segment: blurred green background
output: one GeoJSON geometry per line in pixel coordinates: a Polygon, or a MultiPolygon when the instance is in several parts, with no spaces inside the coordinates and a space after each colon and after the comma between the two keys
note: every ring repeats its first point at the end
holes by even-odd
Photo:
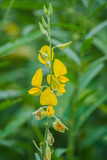
{"type": "MultiPolygon", "coordinates": [[[[106,64],[107,56],[107,0],[51,0],[54,10],[51,20],[51,26],[52,44],[55,45],[59,43],[63,43],[73,40],[72,44],[68,49],[61,51],[57,49],[55,51],[55,57],[61,60],[66,66],[68,70],[67,76],[70,80],[66,87],[67,92],[62,97],[58,98],[58,105],[55,107],[56,115],[68,126],[69,130],[64,133],[57,133],[50,125],[50,129],[55,139],[54,150],[52,156],[52,160],[107,160],[107,62],[106,64]]],[[[34,153],[38,152],[32,142],[33,138],[38,144],[43,140],[46,120],[37,121],[31,113],[40,107],[39,97],[28,95],[28,91],[31,87],[31,79],[37,69],[43,66],[44,84],[48,83],[44,80],[49,72],[50,71],[39,62],[37,57],[39,49],[44,45],[48,44],[46,37],[42,35],[39,29],[38,23],[43,15],[43,5],[48,6],[50,0],[0,0],[0,160],[25,160],[35,160],[34,153]]]]}

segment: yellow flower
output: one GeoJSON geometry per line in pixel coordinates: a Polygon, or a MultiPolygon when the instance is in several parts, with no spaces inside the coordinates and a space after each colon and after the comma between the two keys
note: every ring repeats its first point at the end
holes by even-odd
{"type": "Polygon", "coordinates": [[[69,79],[64,76],[67,72],[67,70],[65,66],[60,60],[56,59],[54,61],[53,68],[55,76],[58,78],[61,83],[65,83],[69,81],[69,79]]]}
{"type": "MultiPolygon", "coordinates": [[[[55,91],[57,95],[58,96],[60,96],[67,91],[64,89],[65,85],[66,84],[59,83],[61,82],[57,79],[59,78],[56,78],[53,74],[52,76],[52,81],[51,86],[54,91],[55,89],[55,91]]],[[[51,74],[47,75],[47,81],[50,85],[50,75],[51,74]]]]}
{"type": "Polygon", "coordinates": [[[31,81],[32,86],[35,86],[28,91],[29,93],[29,94],[38,96],[39,95],[40,95],[42,90],[41,86],[42,80],[42,68],[38,69],[32,79],[32,83],[31,81]]]}
{"type": "Polygon", "coordinates": [[[55,122],[53,122],[53,128],[57,131],[61,132],[65,132],[66,128],[68,131],[68,128],[58,119],[57,118],[55,122]]]}
{"type": "Polygon", "coordinates": [[[53,108],[53,106],[48,106],[46,111],[45,114],[49,117],[53,116],[55,112],[53,108]]]}
{"type": "Polygon", "coordinates": [[[50,89],[49,86],[48,88],[44,90],[41,94],[40,99],[40,104],[42,105],[46,105],[50,106],[57,105],[57,99],[55,95],[50,89]]]}
{"type": "MultiPolygon", "coordinates": [[[[40,52],[48,56],[45,57],[47,58],[43,58],[40,54],[39,52],[38,57],[38,58],[40,62],[48,66],[47,67],[51,66],[50,65],[50,55],[51,57],[50,47],[47,45],[43,46],[40,50],[40,52]]],[[[52,53],[52,59],[53,61],[54,54],[53,50],[52,53]]]]}

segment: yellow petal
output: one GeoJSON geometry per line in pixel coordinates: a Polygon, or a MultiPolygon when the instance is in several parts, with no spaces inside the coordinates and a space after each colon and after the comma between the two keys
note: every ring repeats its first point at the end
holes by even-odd
{"type": "Polygon", "coordinates": [[[54,112],[53,106],[48,106],[46,111],[45,114],[50,117],[54,115],[55,111],[54,112]]]}
{"type": "Polygon", "coordinates": [[[33,87],[35,88],[31,88],[28,92],[29,92],[29,94],[38,96],[39,95],[41,94],[41,88],[33,87]]]}
{"type": "Polygon", "coordinates": [[[42,79],[42,68],[41,68],[39,69],[38,69],[32,79],[32,83],[31,81],[32,86],[35,86],[39,88],[41,87],[42,79]]]}
{"type": "MultiPolygon", "coordinates": [[[[50,57],[50,47],[46,45],[44,46],[39,50],[42,52],[48,55],[49,57],[49,58],[46,58],[46,60],[43,60],[41,56],[39,55],[41,54],[38,54],[38,58],[41,63],[46,64],[46,61],[47,61],[51,58],[50,57]]],[[[54,56],[54,52],[52,50],[52,60],[54,56]]]]}
{"type": "Polygon", "coordinates": [[[55,58],[53,68],[55,76],[58,77],[59,77],[66,74],[67,72],[67,70],[65,66],[60,60],[56,59],[55,58]]]}
{"type": "Polygon", "coordinates": [[[40,99],[40,104],[43,105],[57,105],[57,99],[55,95],[50,89],[49,86],[48,88],[44,90],[41,94],[40,99]]]}
{"type": "MultiPolygon", "coordinates": [[[[52,76],[52,81],[51,85],[52,89],[58,89],[62,86],[61,85],[58,80],[55,76],[52,76]]],[[[50,75],[51,74],[47,75],[47,81],[50,85],[50,75]]]]}
{"type": "Polygon", "coordinates": [[[62,94],[66,92],[67,91],[63,88],[60,88],[58,91],[62,94]]]}
{"type": "Polygon", "coordinates": [[[66,83],[70,80],[68,78],[64,76],[61,76],[58,78],[61,83],[66,83]]]}

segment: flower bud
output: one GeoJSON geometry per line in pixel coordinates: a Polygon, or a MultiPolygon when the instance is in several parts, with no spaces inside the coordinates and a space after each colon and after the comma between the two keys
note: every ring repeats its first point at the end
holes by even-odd
{"type": "Polygon", "coordinates": [[[51,15],[53,11],[52,5],[53,4],[49,3],[49,8],[48,13],[49,17],[51,15]]]}
{"type": "Polygon", "coordinates": [[[48,145],[48,142],[46,148],[46,152],[45,156],[46,160],[51,160],[51,151],[48,145]]]}
{"type": "Polygon", "coordinates": [[[39,26],[42,33],[45,34],[48,38],[48,33],[44,28],[40,22],[39,21],[39,26]]]}
{"type": "Polygon", "coordinates": [[[54,138],[51,132],[48,130],[47,141],[50,146],[52,146],[54,142],[54,138]]]}
{"type": "Polygon", "coordinates": [[[51,60],[47,60],[46,62],[46,66],[49,68],[50,68],[50,64],[51,66],[50,61],[51,60]]]}
{"type": "Polygon", "coordinates": [[[45,28],[48,28],[48,25],[45,20],[43,16],[42,19],[42,23],[45,28]]]}
{"type": "Polygon", "coordinates": [[[68,129],[59,119],[56,119],[54,123],[53,121],[53,125],[52,123],[54,129],[57,131],[61,132],[65,132],[65,129],[69,130],[68,129]]]}
{"type": "Polygon", "coordinates": [[[44,4],[44,12],[47,16],[48,14],[48,10],[44,4]]]}
{"type": "Polygon", "coordinates": [[[57,46],[53,47],[54,50],[54,48],[58,48],[62,50],[63,50],[70,46],[72,42],[71,40],[70,42],[62,44],[58,44],[57,46]]]}
{"type": "Polygon", "coordinates": [[[43,108],[42,107],[40,108],[35,112],[34,112],[31,114],[36,114],[36,117],[34,117],[38,120],[43,119],[45,116],[45,112],[43,108]]]}

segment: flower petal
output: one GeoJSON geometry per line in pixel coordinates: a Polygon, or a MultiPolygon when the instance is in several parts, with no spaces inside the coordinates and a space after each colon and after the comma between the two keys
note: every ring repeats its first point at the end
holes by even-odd
{"type": "Polygon", "coordinates": [[[31,81],[32,86],[35,86],[39,88],[41,87],[42,79],[42,68],[41,68],[39,69],[38,69],[32,79],[32,83],[31,81]]]}
{"type": "Polygon", "coordinates": [[[60,60],[56,59],[55,58],[53,68],[55,76],[58,77],[59,77],[66,74],[67,72],[67,70],[65,66],[60,60]]]}
{"type": "Polygon", "coordinates": [[[31,88],[28,92],[30,93],[28,94],[39,96],[41,93],[41,88],[33,87],[35,88],[31,88]]]}
{"type": "Polygon", "coordinates": [[[70,80],[68,78],[64,76],[61,76],[58,78],[61,83],[66,83],[70,80]]]}
{"type": "MultiPolygon", "coordinates": [[[[52,81],[51,85],[52,89],[57,89],[65,87],[65,84],[61,84],[58,79],[54,76],[52,76],[52,81]]],[[[50,75],[51,74],[47,75],[47,81],[50,85],[50,75]]]]}
{"type": "Polygon", "coordinates": [[[48,106],[46,111],[45,114],[50,117],[54,115],[55,111],[54,112],[53,106],[48,106]]]}
{"type": "MultiPolygon", "coordinates": [[[[43,46],[40,50],[42,52],[48,55],[49,57],[49,58],[46,58],[46,60],[43,60],[40,54],[38,56],[39,61],[44,64],[46,64],[46,61],[48,61],[50,58],[50,48],[48,45],[43,46]]],[[[54,56],[54,52],[52,50],[52,60],[54,56]]]]}
{"type": "Polygon", "coordinates": [[[51,91],[49,87],[48,88],[44,90],[41,94],[40,99],[40,104],[43,105],[57,105],[57,99],[55,94],[51,91]]]}

